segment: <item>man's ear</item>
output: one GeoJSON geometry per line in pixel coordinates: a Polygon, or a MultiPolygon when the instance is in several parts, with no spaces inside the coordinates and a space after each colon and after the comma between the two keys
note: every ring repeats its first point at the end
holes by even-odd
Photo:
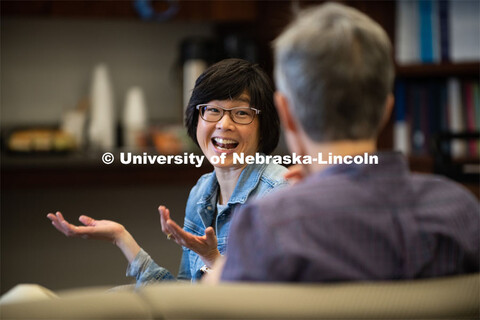
{"type": "Polygon", "coordinates": [[[287,145],[290,151],[302,155],[307,153],[305,137],[301,128],[297,122],[297,120],[293,115],[290,108],[290,103],[288,99],[285,95],[280,92],[275,92],[274,99],[275,103],[284,132],[287,145]]]}
{"type": "Polygon", "coordinates": [[[385,126],[388,122],[393,111],[394,103],[394,99],[395,101],[393,94],[389,93],[386,99],[385,104],[384,114],[383,115],[380,126],[380,129],[384,128],[385,126]]]}
{"type": "Polygon", "coordinates": [[[276,91],[274,95],[274,100],[277,111],[281,122],[283,126],[286,131],[290,131],[297,132],[297,125],[291,114],[289,102],[287,98],[283,93],[276,91]]]}

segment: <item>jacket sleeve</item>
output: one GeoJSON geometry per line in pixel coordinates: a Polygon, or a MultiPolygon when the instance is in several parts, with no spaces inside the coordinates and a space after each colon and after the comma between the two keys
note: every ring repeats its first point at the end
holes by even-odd
{"type": "Polygon", "coordinates": [[[191,280],[192,276],[191,277],[190,265],[189,254],[189,250],[183,247],[183,251],[180,265],[177,279],[180,280],[191,280]]]}
{"type": "Polygon", "coordinates": [[[127,276],[136,277],[136,286],[137,288],[143,285],[153,282],[175,280],[175,277],[166,269],[157,265],[149,255],[148,255],[142,248],[133,261],[128,265],[126,273],[127,276]]]}

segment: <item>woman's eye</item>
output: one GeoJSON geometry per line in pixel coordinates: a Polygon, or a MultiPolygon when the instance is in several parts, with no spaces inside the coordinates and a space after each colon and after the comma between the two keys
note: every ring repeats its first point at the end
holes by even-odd
{"type": "Polygon", "coordinates": [[[219,109],[212,107],[208,107],[207,109],[206,107],[206,112],[211,113],[220,113],[219,109]]]}
{"type": "Polygon", "coordinates": [[[239,116],[244,117],[249,115],[249,112],[246,110],[240,110],[236,111],[236,116],[239,116]]]}

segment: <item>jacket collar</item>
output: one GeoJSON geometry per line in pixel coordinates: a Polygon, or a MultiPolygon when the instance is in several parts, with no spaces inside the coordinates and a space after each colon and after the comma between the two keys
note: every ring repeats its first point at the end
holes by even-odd
{"type": "MultiPolygon", "coordinates": [[[[230,207],[235,204],[244,204],[247,200],[251,192],[256,188],[267,165],[265,164],[248,164],[242,171],[236,185],[232,195],[227,204],[230,207]]],[[[215,212],[219,187],[218,181],[214,172],[213,172],[205,183],[207,187],[204,194],[197,203],[197,211],[206,227],[210,226],[215,212]]]]}

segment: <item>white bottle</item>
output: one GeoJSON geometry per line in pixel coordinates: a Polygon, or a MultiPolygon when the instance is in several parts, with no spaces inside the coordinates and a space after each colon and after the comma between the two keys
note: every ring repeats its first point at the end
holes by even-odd
{"type": "Polygon", "coordinates": [[[111,83],[108,73],[107,65],[103,64],[99,64],[94,68],[91,92],[91,116],[88,134],[90,146],[95,149],[110,150],[116,146],[115,128],[116,124],[113,95],[111,83]]]}
{"type": "Polygon", "coordinates": [[[127,92],[125,102],[123,116],[123,130],[124,144],[128,149],[135,150],[139,148],[139,141],[144,134],[145,134],[148,127],[148,115],[143,92],[141,88],[136,86],[130,88],[127,92]]]}
{"type": "Polygon", "coordinates": [[[211,61],[213,53],[212,51],[215,46],[213,40],[201,37],[189,37],[182,41],[180,50],[183,73],[183,114],[185,117],[185,112],[197,79],[205,70],[208,66],[208,61],[211,61]]]}
{"type": "Polygon", "coordinates": [[[196,81],[199,76],[204,72],[207,67],[207,61],[200,59],[191,59],[184,62],[183,67],[183,102],[184,110],[183,114],[185,114],[186,108],[190,99],[196,81]]]}

